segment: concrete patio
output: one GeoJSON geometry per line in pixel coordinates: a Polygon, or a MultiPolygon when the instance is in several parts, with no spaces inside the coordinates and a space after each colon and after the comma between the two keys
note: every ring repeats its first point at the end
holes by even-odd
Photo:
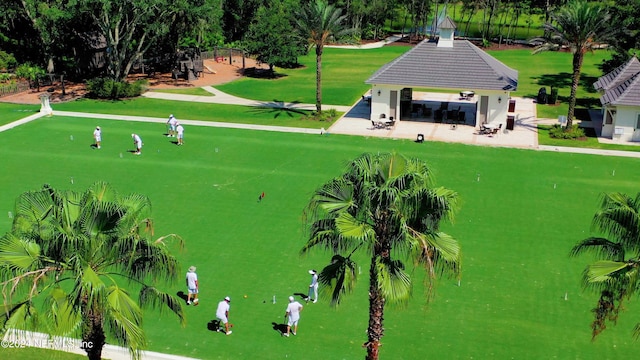
{"type": "MultiPolygon", "coordinates": [[[[479,134],[479,129],[474,126],[475,122],[474,116],[467,116],[466,124],[437,123],[430,117],[396,121],[394,126],[389,129],[374,129],[369,118],[369,104],[362,99],[357,103],[340,119],[328,129],[329,133],[404,139],[416,139],[419,133],[424,135],[424,141],[434,141],[453,142],[489,146],[498,146],[537,149],[538,145],[537,123],[557,122],[557,120],[537,120],[536,115],[536,107],[533,99],[512,97],[512,100],[516,100],[514,130],[505,130],[505,124],[499,133],[491,136],[479,134]]],[[[460,98],[459,94],[435,93],[413,93],[414,102],[448,102],[452,104],[465,103],[460,98]]],[[[475,104],[467,101],[468,107],[475,108],[475,104]]]]}

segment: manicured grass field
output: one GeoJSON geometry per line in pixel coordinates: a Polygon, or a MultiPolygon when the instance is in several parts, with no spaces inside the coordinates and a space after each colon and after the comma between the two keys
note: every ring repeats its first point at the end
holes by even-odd
{"type": "Polygon", "coordinates": [[[28,116],[40,110],[40,105],[25,105],[21,104],[1,103],[0,101],[0,126],[1,126],[28,116]]]}
{"type": "MultiPolygon", "coordinates": [[[[0,232],[8,231],[15,196],[48,183],[57,188],[84,189],[94,181],[107,180],[123,193],[138,192],[148,195],[153,202],[157,236],[174,232],[185,238],[186,250],[177,253],[185,271],[191,265],[198,266],[201,306],[186,308],[188,324],[182,329],[171,315],[148,312],[144,324],[150,339],[150,350],[206,359],[362,359],[367,321],[367,263],[362,262],[362,277],[356,292],[337,309],[329,308],[326,300],[304,306],[298,337],[282,338],[273,328],[273,323],[282,323],[287,295],[306,292],[310,268],[320,268],[329,260],[329,253],[302,257],[297,254],[305,242],[301,214],[313,190],[339,173],[347,161],[366,151],[396,151],[426,160],[432,166],[438,184],[459,191],[463,204],[455,224],[444,226],[463,246],[463,274],[460,288],[454,280],[439,280],[433,302],[427,306],[423,296],[421,271],[415,271],[416,292],[407,307],[387,307],[382,357],[388,359],[440,358],[445,359],[582,359],[633,358],[639,344],[630,336],[639,306],[630,302],[619,322],[591,343],[589,323],[598,297],[582,291],[579,280],[587,258],[568,258],[569,248],[589,234],[590,221],[602,192],[619,191],[635,194],[640,170],[635,159],[437,143],[417,144],[409,141],[333,135],[323,136],[213,128],[186,127],[185,146],[179,148],[163,135],[165,125],[72,118],[56,116],[35,121],[0,134],[0,187],[0,232]],[[216,304],[226,295],[232,296],[230,321],[235,324],[231,337],[209,331],[206,324],[214,317],[216,304]],[[103,149],[91,150],[91,131],[96,124],[103,127],[103,149]],[[141,156],[130,155],[132,131],[141,135],[145,144],[141,156]],[[262,202],[256,201],[262,191],[266,196],[262,202]]],[[[166,287],[175,293],[185,291],[183,278],[166,287]]]]}
{"type": "Polygon", "coordinates": [[[331,123],[311,120],[305,117],[310,111],[276,109],[272,108],[250,107],[236,105],[214,104],[179,101],[171,101],[143,98],[117,101],[101,101],[85,99],[72,102],[54,105],[54,111],[70,111],[96,113],[155,117],[168,118],[169,114],[174,114],[180,120],[186,119],[208,121],[295,127],[304,128],[328,128],[331,123]]]}
{"type": "MultiPolygon", "coordinates": [[[[351,105],[372,87],[364,83],[369,77],[383,65],[409,50],[410,46],[388,46],[375,49],[363,49],[359,50],[347,49],[325,48],[322,58],[322,103],[332,105],[351,105]]],[[[315,52],[311,51],[308,55],[298,58],[303,67],[295,69],[288,69],[276,68],[277,73],[284,76],[277,79],[264,79],[244,78],[216,87],[221,91],[238,96],[257,100],[295,102],[315,104],[316,94],[316,87],[315,52]]]]}

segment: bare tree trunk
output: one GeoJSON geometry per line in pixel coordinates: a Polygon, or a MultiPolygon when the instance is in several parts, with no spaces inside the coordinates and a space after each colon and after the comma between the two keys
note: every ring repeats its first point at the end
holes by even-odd
{"type": "Polygon", "coordinates": [[[89,310],[87,316],[83,338],[83,348],[87,354],[87,357],[91,360],[100,360],[103,347],[104,347],[106,338],[104,332],[102,321],[103,321],[102,314],[93,310],[89,310]]]}
{"type": "Polygon", "coordinates": [[[322,60],[323,45],[316,45],[316,110],[319,115],[322,111],[322,107],[321,103],[322,99],[321,84],[321,77],[322,69],[321,71],[322,64],[322,60]]]}
{"type": "Polygon", "coordinates": [[[377,282],[377,272],[375,258],[371,260],[370,276],[369,303],[369,322],[367,331],[368,339],[364,346],[367,350],[366,360],[377,360],[379,357],[379,353],[380,341],[384,333],[383,322],[383,318],[385,301],[377,282]]]}
{"type": "Polygon", "coordinates": [[[576,103],[576,95],[579,83],[581,69],[584,57],[584,51],[580,49],[577,49],[573,56],[573,70],[571,90],[570,94],[568,111],[567,120],[565,131],[572,131],[572,124],[574,116],[576,103]]]}

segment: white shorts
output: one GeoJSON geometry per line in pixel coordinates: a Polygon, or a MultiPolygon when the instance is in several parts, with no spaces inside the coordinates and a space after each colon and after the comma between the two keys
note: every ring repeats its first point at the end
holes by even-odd
{"type": "Polygon", "coordinates": [[[289,316],[288,325],[289,326],[294,326],[298,324],[299,318],[299,317],[296,319],[295,320],[290,317],[289,316]]]}
{"type": "Polygon", "coordinates": [[[198,294],[198,289],[196,288],[189,288],[188,291],[188,293],[193,295],[194,294],[198,294]]]}
{"type": "Polygon", "coordinates": [[[223,315],[224,316],[217,316],[217,317],[220,321],[223,324],[227,324],[228,322],[228,321],[227,317],[223,315]]]}

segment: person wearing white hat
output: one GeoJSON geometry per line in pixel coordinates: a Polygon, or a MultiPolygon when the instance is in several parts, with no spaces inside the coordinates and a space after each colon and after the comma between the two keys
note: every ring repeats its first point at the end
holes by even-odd
{"type": "Polygon", "coordinates": [[[307,302],[311,300],[315,303],[317,302],[318,296],[318,275],[316,270],[309,270],[309,274],[311,274],[311,282],[309,286],[309,290],[308,295],[305,299],[307,302]],[[312,295],[313,293],[313,299],[311,299],[312,295]]]}
{"type": "Polygon", "coordinates": [[[93,135],[95,142],[95,148],[100,149],[101,147],[101,130],[100,126],[97,126],[93,133],[93,135]]]}
{"type": "Polygon", "coordinates": [[[219,302],[216,312],[216,317],[220,322],[220,323],[224,324],[224,330],[226,335],[230,335],[233,331],[230,331],[230,325],[228,320],[230,307],[230,302],[231,300],[229,296],[226,296],[223,300],[219,302]]]}
{"type": "Polygon", "coordinates": [[[289,303],[286,309],[285,317],[287,322],[287,331],[284,336],[288,337],[290,333],[291,326],[293,326],[293,335],[297,334],[298,323],[300,318],[300,313],[303,309],[303,306],[298,302],[297,302],[293,296],[289,296],[289,303]]]}
{"type": "Polygon", "coordinates": [[[134,142],[134,145],[136,149],[134,153],[134,154],[139,155],[141,154],[141,149],[143,145],[142,141],[139,135],[132,133],[131,135],[134,142]]]}
{"type": "Polygon", "coordinates": [[[168,137],[175,137],[176,135],[176,127],[178,123],[178,121],[173,114],[170,114],[167,124],[169,125],[169,128],[168,137]]]}
{"type": "Polygon", "coordinates": [[[187,301],[187,305],[190,305],[192,302],[192,297],[194,306],[197,306],[199,301],[198,298],[198,291],[199,287],[198,284],[198,280],[196,272],[196,266],[191,266],[188,270],[186,277],[186,283],[188,290],[187,301]]]}
{"type": "Polygon", "coordinates": [[[183,145],[184,129],[184,127],[180,124],[178,123],[176,127],[177,139],[177,145],[183,145]]]}

